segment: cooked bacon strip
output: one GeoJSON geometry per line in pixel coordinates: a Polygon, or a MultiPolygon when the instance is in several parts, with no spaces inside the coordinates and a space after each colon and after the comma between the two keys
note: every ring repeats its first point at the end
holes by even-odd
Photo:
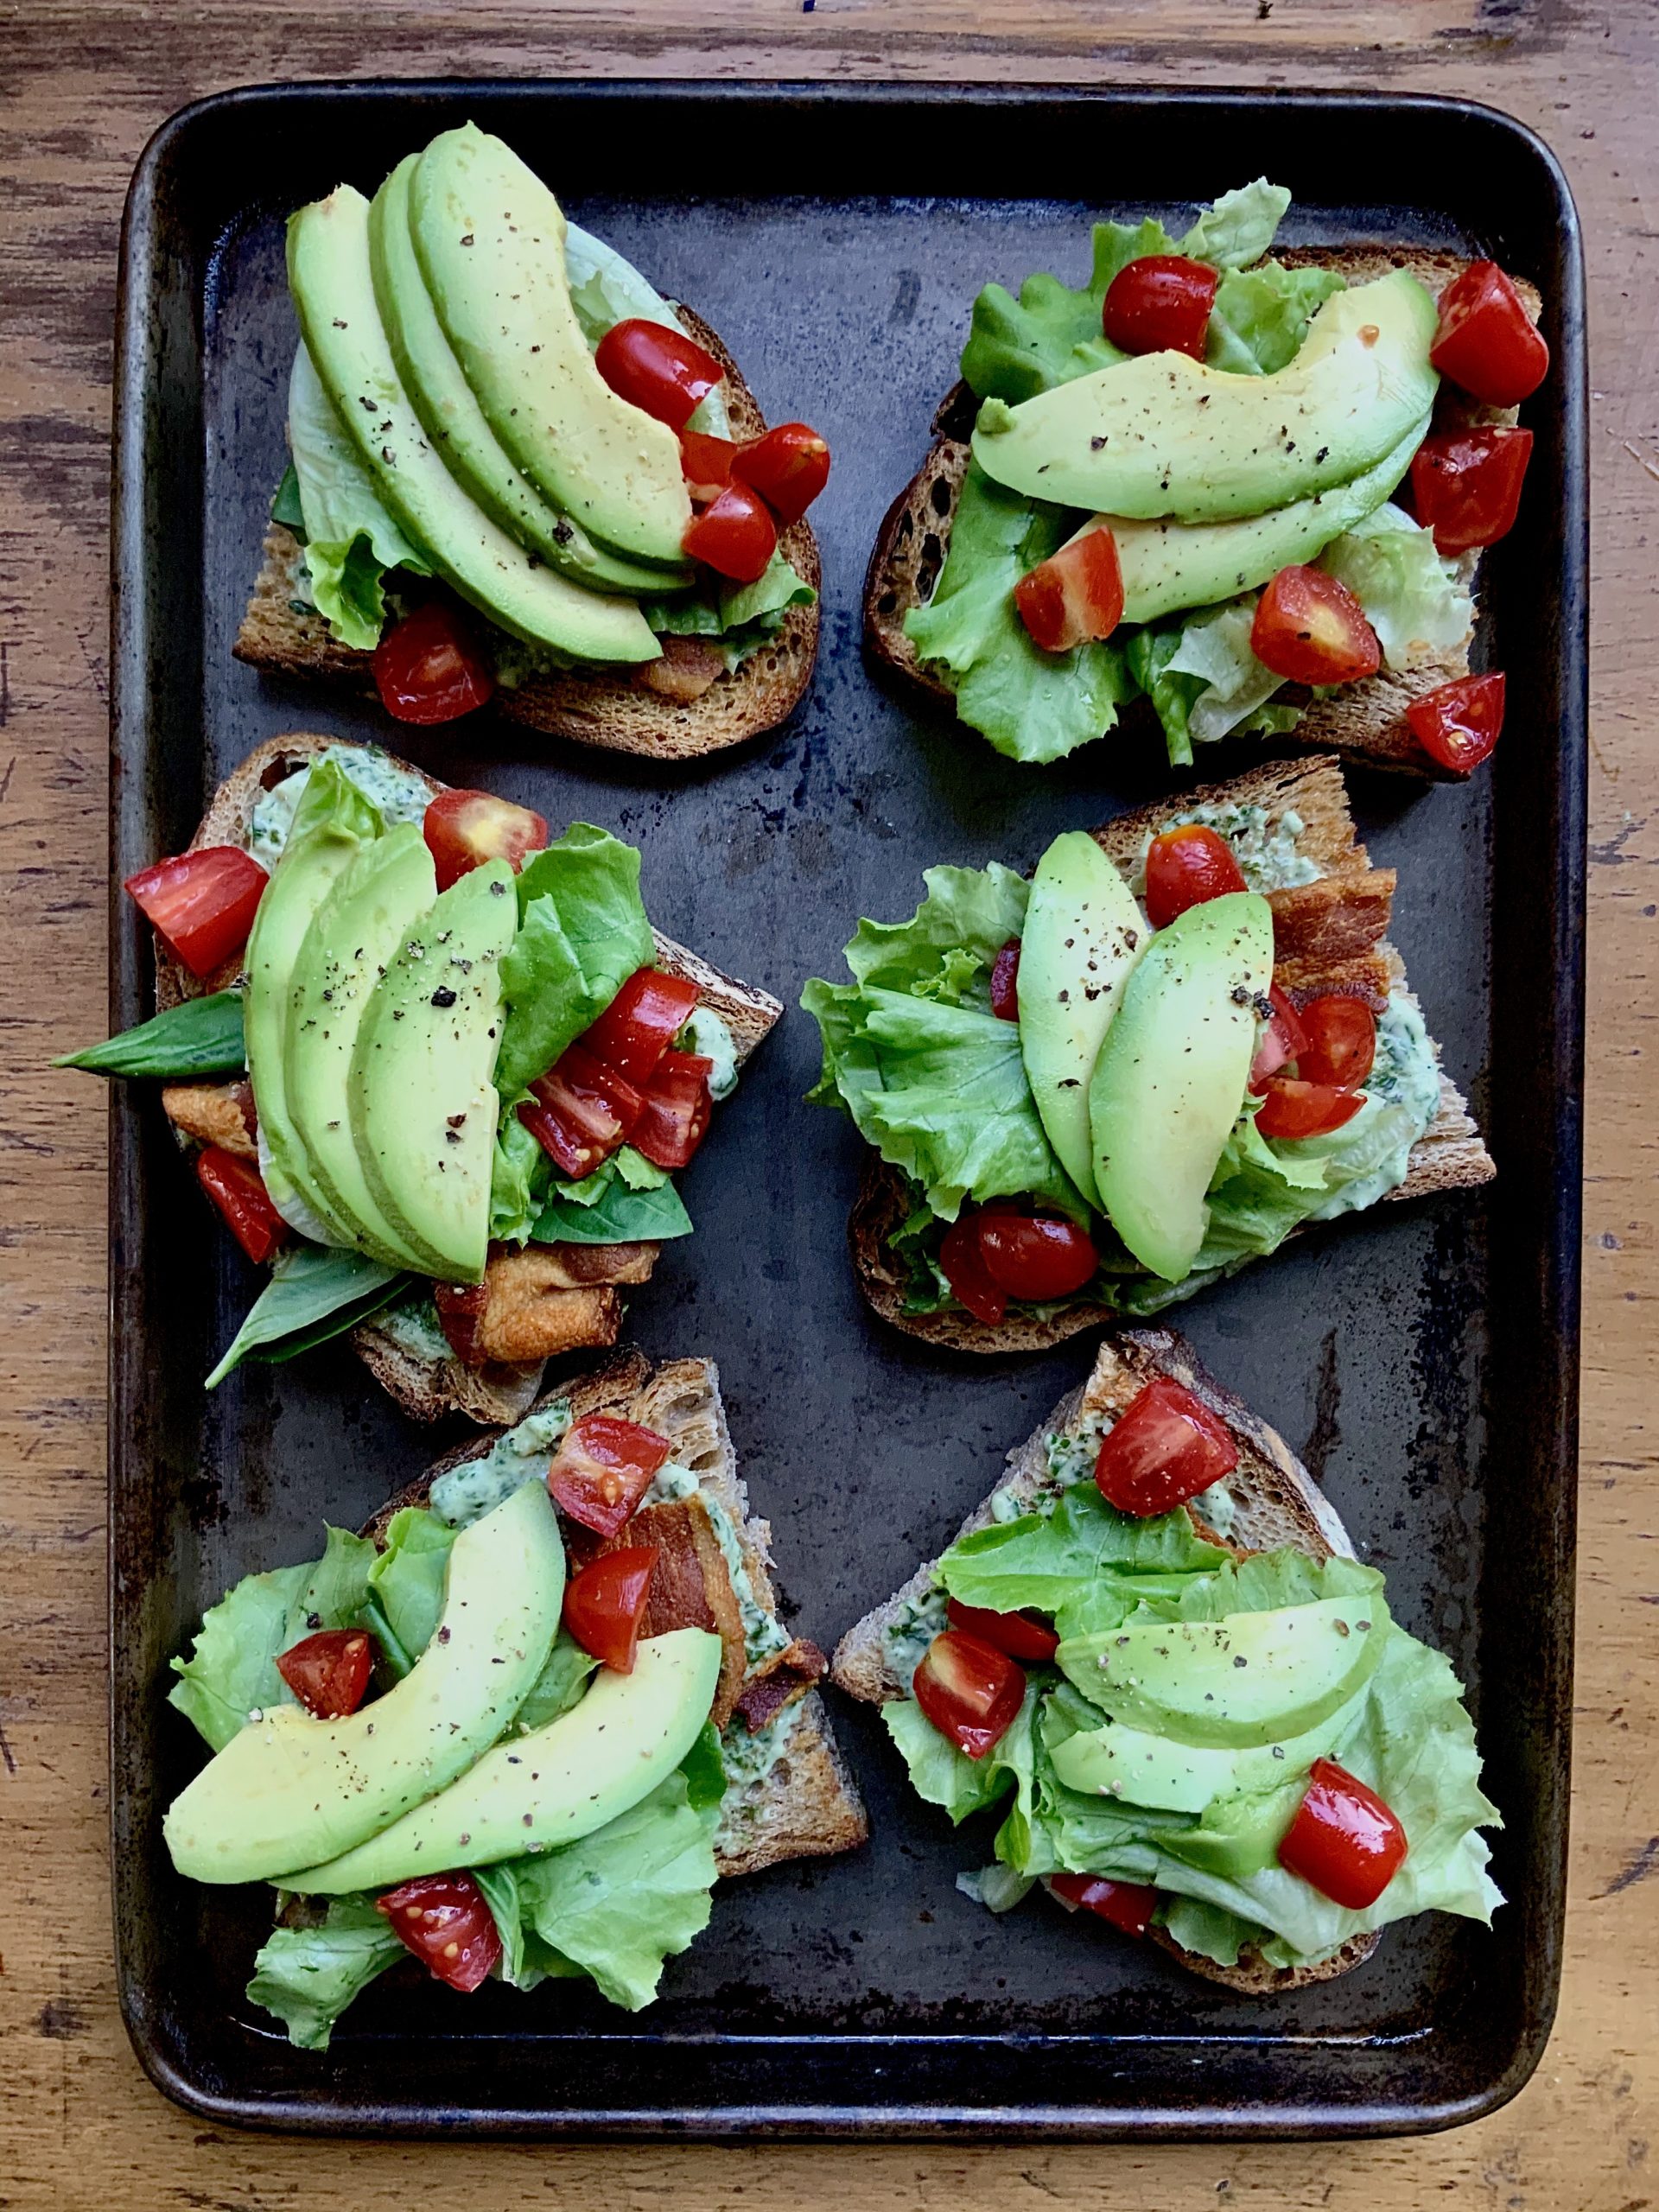
{"type": "Polygon", "coordinates": [[[1267,893],[1274,918],[1275,963],[1300,963],[1308,973],[1332,969],[1369,953],[1387,931],[1396,879],[1393,869],[1372,869],[1362,873],[1324,877],[1313,883],[1267,893]]]}
{"type": "Polygon", "coordinates": [[[636,1242],[611,1244],[572,1243],[552,1245],[531,1244],[520,1254],[502,1255],[503,1263],[510,1259],[521,1263],[518,1273],[526,1280],[534,1279],[545,1287],[573,1289],[596,1284],[637,1285],[648,1281],[661,1250],[658,1243],[636,1242]]]}
{"type": "Polygon", "coordinates": [[[217,1147],[245,1159],[257,1160],[257,1124],[251,1085],[245,1079],[234,1083],[168,1084],[162,1089],[162,1103],[168,1118],[179,1131],[203,1144],[217,1147]]]}
{"type": "Polygon", "coordinates": [[[808,1639],[797,1639],[766,1662],[745,1681],[734,1709],[753,1734],[768,1726],[786,1707],[802,1698],[828,1669],[826,1656],[808,1639]]]}
{"type": "Polygon", "coordinates": [[[1385,1009],[1393,979],[1387,959],[1374,951],[1357,958],[1335,964],[1318,960],[1293,960],[1276,963],[1273,980],[1299,1012],[1316,998],[1330,995],[1351,996],[1361,1000],[1378,1014],[1385,1009]]]}
{"type": "Polygon", "coordinates": [[[457,1357],[471,1367],[493,1363],[527,1363],[565,1351],[613,1344],[620,1328],[622,1306],[614,1287],[648,1281],[660,1249],[655,1243],[636,1243],[609,1245],[530,1245],[521,1251],[498,1249],[490,1256],[481,1285],[436,1287],[435,1300],[446,1335],[457,1357]]]}
{"type": "Polygon", "coordinates": [[[736,1705],[747,1662],[741,1611],[707,1505],[700,1496],[692,1496],[641,1508],[613,1539],[601,1541],[574,1523],[563,1524],[573,1567],[578,1568],[613,1549],[654,1546],[659,1553],[641,1632],[647,1638],[686,1626],[717,1632],[723,1646],[721,1669],[711,1718],[723,1729],[736,1705]]]}
{"type": "Polygon", "coordinates": [[[677,703],[689,703],[702,696],[725,671],[725,663],[719,651],[704,639],[670,634],[659,639],[664,649],[662,658],[640,664],[633,673],[633,684],[677,703]]]}

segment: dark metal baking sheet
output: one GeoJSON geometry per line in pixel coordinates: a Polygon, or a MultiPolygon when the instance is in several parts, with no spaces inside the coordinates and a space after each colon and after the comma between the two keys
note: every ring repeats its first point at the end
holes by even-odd
{"type": "MultiPolygon", "coordinates": [[[[162,1850],[158,1814],[200,1755],[163,1697],[168,1658],[230,1580],[307,1551],[323,1514],[353,1523],[435,1451],[339,1349],[199,1387],[255,1284],[200,1214],[152,1098],[118,1092],[111,1117],[112,1830],[120,1990],[136,2047],[161,2088],[213,2120],[341,2132],[1283,2134],[1427,2129],[1490,2111],[1527,2078],[1548,2034],[1558,1979],[1566,1841],[1578,1316],[1586,564],[1581,264],[1567,188],[1546,149],[1506,118],[1452,102],[1308,96],[630,85],[359,85],[227,94],[167,124],[137,171],[124,240],[114,559],[113,878],[181,843],[216,779],[262,737],[299,728],[388,738],[448,777],[607,824],[641,845],[652,913],[677,936],[792,1002],[863,915],[906,911],[928,862],[1030,861],[1061,826],[1092,823],[1164,785],[1154,747],[1107,741],[1047,771],[1023,768],[874,684],[859,658],[859,585],[880,514],[917,462],[981,283],[1084,266],[1094,215],[1189,203],[1269,168],[1295,191],[1294,240],[1388,238],[1487,249],[1541,286],[1555,372],[1528,413],[1538,435],[1522,524],[1487,563],[1490,651],[1510,674],[1510,723],[1492,772],[1460,789],[1354,778],[1362,827],[1401,877],[1396,934],[1451,1066],[1487,1128],[1501,1177],[1492,1194],[1378,1210],[1212,1292],[1179,1316],[1212,1367],[1303,1450],[1410,1627],[1448,1649],[1470,1688],[1503,1828],[1494,1869],[1509,1899],[1491,1934],[1438,1915],[1389,1932],[1374,1963],[1332,1985],[1257,2004],[1187,1978],[1162,1957],[1032,1908],[995,1922],[953,1887],[984,1847],[911,1798],[874,1715],[837,1707],[875,1828],[866,1852],[722,1886],[710,1928],[637,2018],[564,1983],[528,1998],[490,1986],[463,2005],[408,1970],[353,2005],[326,2058],[290,2050],[242,1994],[268,1900],[176,1880],[162,1850]],[[723,333],[772,417],[808,416],[829,435],[836,467],[817,513],[827,577],[821,665],[793,726],[741,753],[673,771],[473,725],[427,742],[305,687],[256,677],[228,656],[283,455],[283,390],[296,334],[281,273],[283,216],[344,175],[368,189],[408,147],[470,114],[542,165],[571,210],[723,333]]],[[[936,1547],[1090,1357],[1084,1342],[1043,1358],[967,1364],[885,1332],[856,1300],[842,1244],[859,1147],[848,1124],[798,1103],[816,1070],[813,1026],[791,1011],[685,1181],[699,1234],[671,1249],[631,1324],[648,1352],[717,1357],[741,1455],[804,1628],[826,1643],[936,1547]]],[[[112,1021],[141,1016],[151,981],[143,931],[118,890],[112,899],[112,1021]]]]}

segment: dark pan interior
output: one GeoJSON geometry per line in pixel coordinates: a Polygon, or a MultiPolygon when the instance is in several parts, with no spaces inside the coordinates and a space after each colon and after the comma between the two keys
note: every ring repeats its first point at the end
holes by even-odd
{"type": "MultiPolygon", "coordinates": [[[[637,2018],[564,1984],[528,1999],[491,1986],[465,2005],[404,1970],[354,2005],[326,2058],[292,2051],[242,1995],[269,1900],[175,1880],[162,1851],[158,1813],[200,1757],[193,1732],[163,1704],[167,1661],[231,1580],[315,1551],[323,1516],[353,1525],[446,1442],[407,1425],[341,1349],[199,1388],[257,1285],[201,1211],[152,1097],[118,1093],[112,1110],[111,1518],[115,1887],[122,1993],[140,2056],[168,2092],[215,2118],[323,2129],[1351,2132],[1442,2126],[1502,2101],[1536,2063],[1555,1999],[1566,1844],[1577,1332],[1584,729],[1581,280],[1571,202],[1545,150],[1506,118],[1448,103],[857,89],[358,85],[229,95],[169,124],[139,170],[125,239],[117,537],[114,878],[186,841],[215,781],[262,737],[320,728],[388,740],[446,776],[607,825],[642,847],[649,907],[663,927],[791,1007],[684,1182],[698,1235],[670,1250],[630,1324],[647,1352],[717,1357],[740,1452],[802,1629],[827,1644],[940,1542],[1090,1357],[1084,1340],[1044,1358],[964,1363],[887,1332],[856,1300],[843,1245],[860,1147],[849,1123],[799,1103],[816,1071],[815,1029],[793,1005],[807,976],[832,974],[856,918],[908,912],[933,861],[1029,862],[1062,826],[1091,823],[1164,786],[1156,742],[1105,741],[1047,772],[1022,768],[870,680],[859,655],[861,577],[881,512],[918,462],[980,283],[1086,268],[1089,220],[1205,199],[1269,167],[1296,191],[1294,242],[1389,239],[1486,249],[1542,286],[1557,372],[1529,415],[1539,435],[1522,524],[1488,563],[1486,650],[1510,675],[1510,723],[1493,772],[1459,789],[1355,777],[1362,829],[1401,876],[1395,935],[1453,1075],[1472,1098],[1501,1168],[1495,1194],[1394,1207],[1300,1244],[1176,1315],[1215,1372],[1280,1427],[1322,1479],[1404,1623],[1447,1649],[1470,1688],[1503,1828],[1494,1868],[1509,1900],[1491,1933],[1438,1916],[1394,1931],[1363,1971],[1281,2000],[1249,2003],[1033,1903],[995,1922],[954,1889],[989,1847],[911,1798],[874,1716],[836,1707],[875,1829],[868,1851],[724,1886],[710,1928],[637,2018]],[[401,153],[471,114],[540,164],[572,212],[721,331],[772,420],[806,416],[828,434],[836,468],[817,512],[827,579],[821,664],[793,726],[747,751],[679,770],[554,745],[488,723],[429,739],[229,658],[277,475],[294,325],[283,278],[282,218],[343,175],[369,190],[401,153]],[[628,149],[626,195],[588,194],[619,143],[628,149]],[[810,180],[810,195],[756,194],[754,179],[810,180]],[[1377,205],[1332,197],[1357,176],[1379,187],[1377,205]]],[[[115,896],[113,1020],[138,1019],[150,985],[142,930],[115,896]]]]}

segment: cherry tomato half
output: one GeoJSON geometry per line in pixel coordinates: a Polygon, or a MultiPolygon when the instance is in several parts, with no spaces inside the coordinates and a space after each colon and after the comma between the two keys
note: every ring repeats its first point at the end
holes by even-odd
{"type": "Polygon", "coordinates": [[[448,788],[430,801],[423,819],[423,836],[434,860],[437,888],[442,893],[465,874],[493,858],[505,859],[517,874],[530,855],[545,848],[549,841],[549,824],[539,813],[484,791],[448,788]]]}
{"type": "Polygon", "coordinates": [[[289,1238],[289,1225],[272,1204],[260,1174],[253,1162],[221,1147],[208,1146],[197,1155],[196,1177],[251,1261],[263,1264],[289,1238]]]}
{"type": "Polygon", "coordinates": [[[678,330],[646,319],[629,318],[613,326],[601,340],[594,356],[601,377],[620,397],[677,431],[682,430],[702,400],[722,381],[725,371],[711,353],[678,330]]]}
{"type": "Polygon", "coordinates": [[[1491,406],[1515,406],[1535,391],[1548,371],[1548,346],[1530,319],[1510,278],[1491,260],[1478,260],[1459,274],[1440,296],[1439,327],[1429,353],[1432,365],[1473,397],[1491,406]]]}
{"type": "Polygon", "coordinates": [[[1058,653],[1112,634],[1123,615],[1124,591],[1116,543],[1109,529],[1103,524],[1090,528],[1020,578],[1014,590],[1017,610],[1033,642],[1045,652],[1058,653]]]}
{"type": "Polygon", "coordinates": [[[976,1214],[965,1210],[946,1232],[940,1247],[939,1266],[956,1299],[976,1319],[988,1326],[999,1326],[1007,1313],[1007,1294],[988,1274],[980,1244],[976,1214]]]}
{"type": "Polygon", "coordinates": [[[672,1449],[670,1440],[641,1425],[620,1417],[595,1414],[576,1421],[562,1438],[548,1470],[548,1489],[556,1506],[568,1516],[607,1539],[617,1535],[638,1507],[656,1473],[667,1460],[672,1449]]]}
{"type": "Polygon", "coordinates": [[[1258,1092],[1264,1087],[1267,1078],[1296,1060],[1307,1046],[1306,1031],[1294,1007],[1275,983],[1268,988],[1272,1015],[1262,1028],[1247,1084],[1251,1092],[1258,1092]]]}
{"type": "Polygon", "coordinates": [[[1265,586],[1252,623],[1251,646],[1255,657],[1272,672],[1289,680],[1310,685],[1343,684],[1376,674],[1381,664],[1380,645],[1357,600],[1344,584],[1322,569],[1299,564],[1282,568],[1265,586]]]}
{"type": "Polygon", "coordinates": [[[1348,1910],[1364,1910],[1377,1900],[1408,1853],[1405,1829],[1391,1808],[1364,1783],[1331,1760],[1320,1759],[1313,1764],[1308,1792],[1279,1847],[1280,1863],[1348,1910]]]}
{"type": "Polygon", "coordinates": [[[1411,466],[1413,498],[1419,522],[1433,531],[1437,550],[1449,556],[1495,543],[1507,534],[1516,518],[1522,486],[1533,444],[1533,433],[1522,428],[1481,427],[1429,436],[1418,449],[1411,466]]]}
{"type": "Polygon", "coordinates": [[[245,944],[269,876],[260,864],[238,846],[205,847],[160,861],[127,879],[124,886],[169,951],[198,979],[206,979],[245,944]]]}
{"type": "Polygon", "coordinates": [[[1157,1904],[1158,1893],[1154,1889],[1085,1874],[1058,1872],[1047,1877],[1048,1889],[1071,1907],[1084,1909],[1131,1936],[1144,1936],[1157,1904]]]}
{"type": "Polygon", "coordinates": [[[950,1626],[992,1646],[1020,1662],[1035,1662],[1052,1660],[1060,1640],[1053,1629],[1022,1612],[1007,1613],[965,1605],[953,1597],[947,1600],[947,1616],[950,1626]]]}
{"type": "Polygon", "coordinates": [[[981,1256],[993,1283],[1013,1298],[1039,1303],[1069,1296],[1084,1287],[1093,1277],[1099,1264],[1097,1250],[1087,1233],[1070,1219],[1053,1216],[1027,1215],[995,1205],[981,1210],[976,1218],[981,1256]]]}
{"type": "Polygon", "coordinates": [[[777,547],[777,526],[771,512],[761,496],[747,485],[734,480],[720,492],[713,502],[696,514],[682,536],[684,554],[736,582],[754,582],[765,572],[777,547]]]}
{"type": "Polygon", "coordinates": [[[711,1059],[671,1048],[664,1052],[645,1094],[643,1110],[630,1138],[634,1147],[656,1166],[673,1171],[685,1166],[695,1154],[706,1132],[713,1104],[708,1081],[714,1067],[711,1059]]]}
{"type": "Polygon", "coordinates": [[[1020,949],[1020,939],[1011,939],[1000,950],[994,963],[990,984],[990,996],[993,1013],[1001,1020],[1014,1022],[1019,1019],[1017,988],[1020,949]]]}
{"type": "Polygon", "coordinates": [[[276,1660],[276,1670],[302,1707],[318,1719],[331,1719],[355,1712],[366,1694],[373,1667],[375,1647],[366,1630],[334,1630],[315,1632],[280,1655],[276,1660]]]}
{"type": "Polygon", "coordinates": [[[518,1107],[519,1118],[544,1147],[566,1179],[579,1180],[595,1171],[633,1132],[645,1109],[643,1093],[579,1043],[570,1046],[552,1069],[531,1085],[532,1098],[518,1107]]]}
{"type": "Polygon", "coordinates": [[[1024,1671],[1007,1653],[976,1637],[951,1628],[935,1637],[912,1678],[914,1694],[927,1719],[970,1759],[983,1758],[1004,1735],[1020,1711],[1027,1687],[1024,1671]]]}
{"type": "Polygon", "coordinates": [[[1212,266],[1178,255],[1149,255],[1130,262],[1115,276],[1105,295],[1103,309],[1103,333],[1112,344],[1134,355],[1172,349],[1201,360],[1220,273],[1212,266]]]}
{"type": "Polygon", "coordinates": [[[635,1084],[648,1084],[675,1035],[683,1028],[698,1001],[696,984],[649,966],[637,971],[625,982],[606,1011],[586,1031],[579,1041],[588,1051],[635,1084]]]}
{"type": "Polygon", "coordinates": [[[1204,824],[1188,823],[1166,830],[1152,839],[1146,859],[1146,906],[1154,928],[1162,928],[1189,907],[1248,888],[1232,848],[1216,830],[1204,824]]]}
{"type": "Polygon", "coordinates": [[[1304,1081],[1353,1089],[1362,1085],[1375,1062],[1376,1032],[1376,1015],[1363,1000],[1327,993],[1309,1001],[1300,1014],[1305,1039],[1295,1058],[1298,1076],[1304,1081]]]}
{"type": "Polygon", "coordinates": [[[1491,753],[1502,732],[1505,705],[1506,681],[1502,672],[1458,678],[1432,690],[1407,706],[1407,720],[1420,745],[1440,766],[1467,774],[1491,753]]]}
{"type": "Polygon", "coordinates": [[[779,425],[739,447],[733,466],[735,475],[760,492],[779,520],[787,524],[798,520],[824,488],[830,468],[830,452],[823,438],[806,423],[793,423],[779,425]]]}
{"type": "Polygon", "coordinates": [[[416,1878],[377,1899],[377,1907],[404,1944],[442,1982],[465,1993],[476,1989],[489,1974],[502,1952],[499,1930],[488,1904],[474,1877],[464,1871],[416,1878]]]}
{"type": "Polygon", "coordinates": [[[1101,1442],[1095,1473],[1096,1485],[1108,1503],[1135,1518],[1154,1516],[1191,1499],[1224,1478],[1237,1465],[1237,1449],[1225,1425],[1189,1390],[1168,1376],[1159,1374],[1145,1385],[1101,1442]]]}
{"type": "Polygon", "coordinates": [[[1262,1103],[1255,1116],[1256,1128],[1266,1138],[1293,1141],[1328,1134],[1343,1126],[1358,1112],[1364,1103],[1363,1094],[1330,1084],[1274,1075],[1264,1083],[1262,1103]]]}
{"type": "Polygon", "coordinates": [[[611,1669],[625,1675],[632,1673],[659,1551],[653,1546],[624,1548],[604,1553],[584,1567],[567,1584],[563,1601],[563,1624],[583,1649],[611,1669]]]}
{"type": "Polygon", "coordinates": [[[683,471],[690,495],[695,503],[704,505],[713,501],[731,483],[738,448],[734,442],[712,434],[683,431],[681,438],[683,471]]]}
{"type": "Polygon", "coordinates": [[[467,620],[456,607],[434,600],[416,609],[384,634],[372,656],[372,671],[384,708],[392,717],[415,725],[434,725],[451,721],[484,706],[493,695],[495,679],[467,620]]]}

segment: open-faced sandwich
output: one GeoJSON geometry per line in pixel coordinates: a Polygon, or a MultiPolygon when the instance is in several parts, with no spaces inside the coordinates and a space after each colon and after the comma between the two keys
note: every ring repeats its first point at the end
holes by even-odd
{"type": "Polygon", "coordinates": [[[852,982],[810,982],[802,999],[823,1033],[823,1075],[812,1097],[848,1112],[874,1151],[851,1220],[854,1265],[874,1310],[911,1333],[977,1351],[1046,1346],[1117,1314],[1148,1315],[1276,1248],[1294,1230],[1379,1201],[1487,1181],[1494,1167],[1439,1057],[1387,932],[1395,879],[1357,842],[1339,767],[1331,758],[1274,765],[1055,839],[1028,881],[1003,866],[927,870],[928,897],[907,921],[861,924],[846,950],[852,982]]]}
{"type": "Polygon", "coordinates": [[[545,184],[503,143],[468,124],[402,161],[370,200],[347,184],[296,213],[288,227],[288,274],[301,332],[288,397],[289,470],[277,492],[261,572],[234,651],[257,669],[322,677],[378,695],[391,715],[418,724],[446,721],[485,703],[539,732],[661,758],[692,757],[743,741],[781,723],[806,689],[817,646],[818,554],[804,512],[828,478],[829,452],[821,436],[799,422],[770,429],[721,341],[685,308],[671,308],[620,254],[567,221],[545,184]]]}
{"type": "Polygon", "coordinates": [[[156,931],[158,1015],[66,1063],[111,1076],[160,1077],[163,1108],[194,1155],[198,1179],[252,1261],[271,1263],[271,1278],[209,1380],[215,1383],[244,1358],[284,1359],[346,1331],[378,1380],[418,1419],[458,1409],[485,1423],[511,1421],[528,1409],[549,1357],[616,1342],[626,1288],[648,1281],[664,1243],[691,1230],[672,1177],[690,1162],[742,1063],[782,1012],[777,1001],[726,976],[652,929],[639,891],[639,854],[601,829],[576,823],[554,841],[540,815],[483,792],[454,790],[377,748],[293,735],[262,745],[220,788],[189,850],[140,872],[127,887],[156,931]]]}
{"type": "Polygon", "coordinates": [[[566,1386],[511,1431],[451,1455],[389,1503],[360,1535],[330,1527],[322,1558],[247,1577],[208,1612],[170,1694],[215,1754],[168,1809],[164,1835],[178,1871],[204,1883],[271,1882],[283,1895],[277,1930],[259,1954],[249,1997],[282,2018],[296,2044],[325,2048],[337,2017],[369,1982],[414,1954],[442,1983],[470,1992],[492,1975],[524,1990],[550,1977],[588,1976],[613,2003],[636,2011],[655,1996],[664,1959],[684,1950],[709,1922],[715,1878],[855,1847],[866,1838],[865,1819],[817,1690],[823,1656],[779,1624],[765,1522],[751,1517],[710,1361],[683,1358],[657,1369],[632,1352],[566,1386]]]}
{"type": "Polygon", "coordinates": [[[1128,1333],[1102,1348],[1090,1377],[1009,1460],[1003,1478],[945,1552],[849,1632],[836,1651],[832,1678],[850,1694],[877,1703],[919,1795],[957,1821],[988,1809],[1001,1815],[989,1866],[958,1885],[993,1910],[1007,1910],[1039,1882],[1058,1903],[1157,1942],[1195,1973],[1249,1994],[1281,1991],[1347,1971],[1370,1955],[1385,1925],[1431,1909],[1488,1920],[1498,1897],[1480,1829],[1498,1821],[1481,1790],[1474,1733],[1450,1663],[1390,1618],[1381,1573],[1357,1562],[1340,1522],[1281,1438],[1204,1373],[1179,1337],[1160,1331],[1128,1333]]]}
{"type": "Polygon", "coordinates": [[[1013,759],[1050,761],[1111,730],[1130,701],[1148,702],[1175,766],[1228,733],[1281,734],[1427,776],[1465,773],[1490,753],[1503,722],[1503,675],[1470,672],[1475,559],[1514,524],[1532,441],[1514,414],[1548,371],[1537,294],[1489,262],[1402,247],[1313,248],[1266,259],[1291,195],[1261,179],[1203,213],[1179,244],[1156,220],[1096,225],[1090,277],[1076,289],[1046,274],[979,294],[957,385],[936,416],[934,447],[882,525],[866,583],[866,639],[874,658],[953,705],[960,719],[1013,759]]]}

